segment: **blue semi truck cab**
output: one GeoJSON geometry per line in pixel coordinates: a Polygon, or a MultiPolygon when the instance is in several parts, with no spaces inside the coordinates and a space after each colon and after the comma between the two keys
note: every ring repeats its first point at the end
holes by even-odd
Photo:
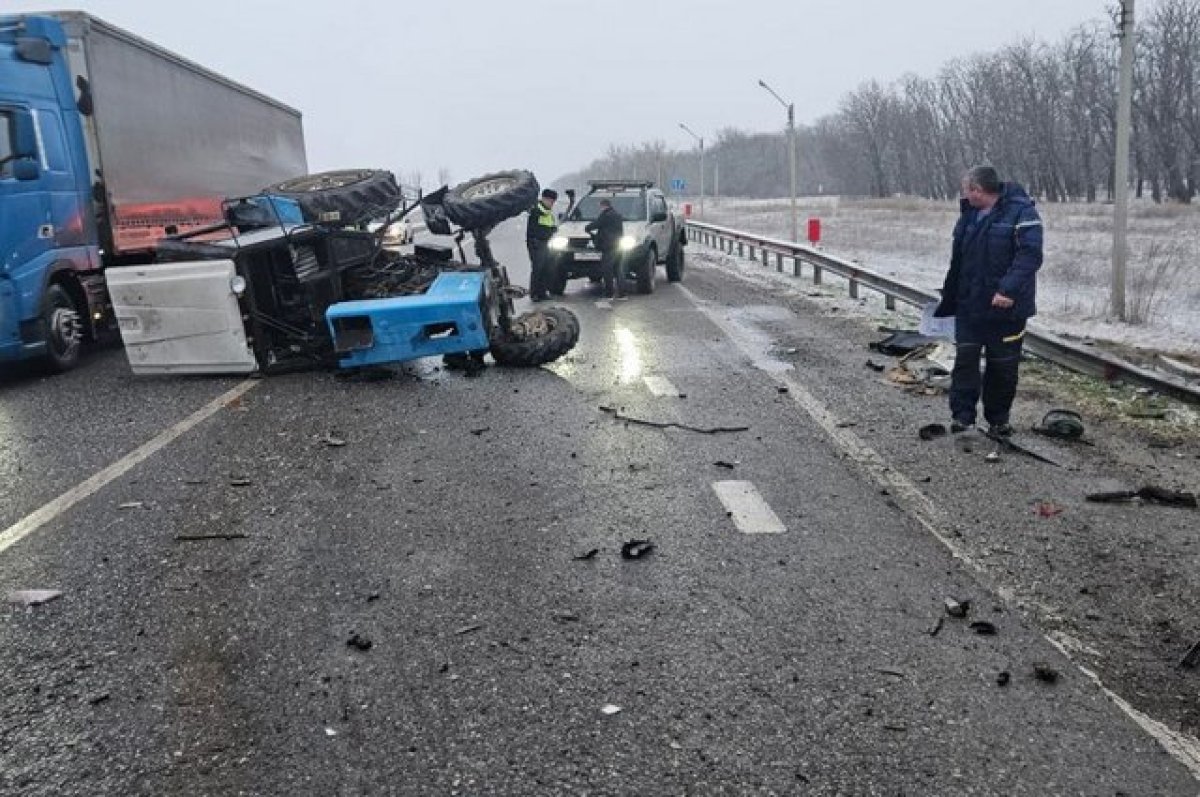
{"type": "Polygon", "coordinates": [[[103,275],[106,267],[151,262],[158,239],[220,221],[222,198],[252,193],[265,185],[307,172],[300,112],[83,12],[56,13],[0,15],[0,368],[13,361],[40,359],[53,371],[67,370],[78,363],[83,342],[116,327],[103,275]]]}

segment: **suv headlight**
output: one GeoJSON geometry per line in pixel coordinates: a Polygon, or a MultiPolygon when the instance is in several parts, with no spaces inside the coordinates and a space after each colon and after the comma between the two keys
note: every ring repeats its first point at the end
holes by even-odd
{"type": "Polygon", "coordinates": [[[637,244],[637,239],[631,235],[623,235],[619,242],[619,249],[622,251],[627,251],[633,249],[637,244]]]}
{"type": "Polygon", "coordinates": [[[566,249],[568,244],[568,237],[560,235],[556,235],[549,240],[549,249],[557,251],[561,251],[566,249]]]}

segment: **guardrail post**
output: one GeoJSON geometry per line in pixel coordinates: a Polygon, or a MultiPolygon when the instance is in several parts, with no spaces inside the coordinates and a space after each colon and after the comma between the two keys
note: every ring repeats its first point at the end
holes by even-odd
{"type": "Polygon", "coordinates": [[[885,308],[890,311],[894,311],[896,308],[896,300],[894,296],[890,294],[885,294],[885,308]]]}
{"type": "Polygon", "coordinates": [[[755,252],[755,248],[753,244],[748,244],[748,258],[752,261],[757,259],[755,252]]]}
{"type": "Polygon", "coordinates": [[[744,243],[741,241],[737,241],[737,253],[739,257],[744,257],[744,243]]]}
{"type": "Polygon", "coordinates": [[[822,268],[814,263],[813,266],[813,281],[814,285],[818,285],[822,284],[822,268]]]}
{"type": "Polygon", "coordinates": [[[859,282],[851,277],[848,281],[848,287],[849,297],[853,299],[859,299],[859,282]]]}
{"type": "Polygon", "coordinates": [[[777,272],[782,273],[783,271],[784,255],[780,252],[776,253],[777,260],[776,267],[777,272]]]}

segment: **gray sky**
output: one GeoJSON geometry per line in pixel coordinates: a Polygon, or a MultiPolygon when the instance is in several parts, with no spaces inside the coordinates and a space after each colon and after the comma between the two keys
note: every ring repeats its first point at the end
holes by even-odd
{"type": "Polygon", "coordinates": [[[444,167],[456,181],[500,168],[532,168],[544,182],[585,165],[613,143],[632,144],[659,138],[675,149],[693,146],[680,121],[707,138],[727,125],[753,131],[783,129],[785,110],[756,84],[760,77],[796,105],[798,122],[808,122],[835,110],[841,97],[867,79],[889,81],[909,72],[931,76],[949,59],[989,50],[1028,36],[1052,43],[1081,23],[1105,20],[1108,0],[1006,0],[1000,3],[969,3],[962,0],[669,0],[490,0],[345,0],[317,3],[310,0],[207,0],[197,3],[137,0],[82,0],[72,7],[61,0],[8,0],[5,7],[25,12],[70,7],[90,12],[302,110],[310,169],[380,167],[407,174],[419,170],[428,188],[444,167]]]}

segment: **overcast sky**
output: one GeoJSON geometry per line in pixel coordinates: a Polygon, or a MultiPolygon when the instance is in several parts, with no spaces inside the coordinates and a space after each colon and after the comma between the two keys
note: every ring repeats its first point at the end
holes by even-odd
{"type": "Polygon", "coordinates": [[[659,138],[675,149],[694,145],[680,121],[707,138],[729,125],[751,131],[783,129],[784,109],[756,84],[760,77],[796,105],[799,124],[835,111],[841,97],[867,79],[890,81],[910,72],[930,76],[952,58],[993,49],[1026,37],[1055,42],[1079,24],[1105,20],[1109,0],[1007,0],[995,4],[957,0],[551,0],[325,0],[211,0],[183,3],[166,0],[83,0],[72,6],[61,0],[4,0],[5,10],[32,11],[71,7],[89,12],[302,110],[310,170],[376,166],[407,174],[420,170],[428,189],[443,167],[455,181],[499,168],[532,168],[544,183],[586,164],[613,143],[632,144],[659,138]]]}

